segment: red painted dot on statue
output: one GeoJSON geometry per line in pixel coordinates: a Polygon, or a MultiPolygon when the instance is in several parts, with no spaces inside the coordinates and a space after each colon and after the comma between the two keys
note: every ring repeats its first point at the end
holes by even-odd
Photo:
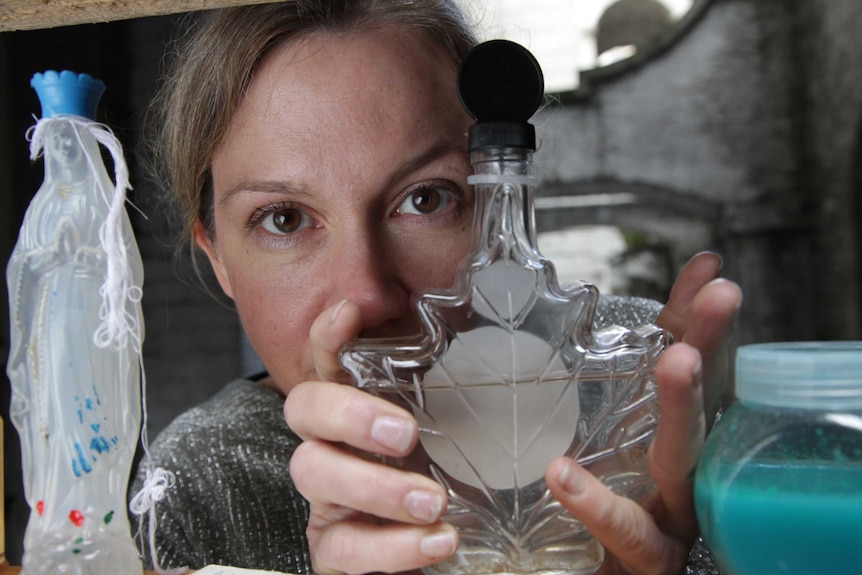
{"type": "Polygon", "coordinates": [[[69,515],[70,521],[75,525],[79,527],[83,524],[85,518],[80,511],[76,510],[72,510],[69,515]]]}
{"type": "Polygon", "coordinates": [[[44,501],[39,501],[37,502],[36,509],[39,516],[42,516],[44,513],[44,501]]]}

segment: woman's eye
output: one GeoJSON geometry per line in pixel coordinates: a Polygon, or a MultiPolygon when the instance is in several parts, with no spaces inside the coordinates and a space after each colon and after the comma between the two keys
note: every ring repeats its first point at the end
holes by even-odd
{"type": "Polygon", "coordinates": [[[411,192],[403,202],[399,206],[397,210],[398,214],[410,214],[425,215],[435,213],[449,206],[453,200],[453,194],[448,190],[438,187],[422,187],[411,192]]]}
{"type": "Polygon", "coordinates": [[[299,209],[290,207],[278,208],[280,207],[272,207],[260,220],[260,224],[267,232],[279,235],[292,234],[312,226],[313,220],[310,216],[299,209]]]}

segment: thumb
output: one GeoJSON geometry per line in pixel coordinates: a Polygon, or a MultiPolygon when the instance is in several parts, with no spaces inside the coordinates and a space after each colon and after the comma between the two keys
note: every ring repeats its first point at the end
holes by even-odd
{"type": "Polygon", "coordinates": [[[343,300],[334,306],[323,311],[313,323],[310,332],[310,342],[313,361],[319,378],[323,381],[339,382],[343,383],[349,381],[349,374],[342,368],[339,358],[339,352],[346,343],[358,336],[361,329],[361,317],[359,308],[356,304],[347,300],[343,300]]]}

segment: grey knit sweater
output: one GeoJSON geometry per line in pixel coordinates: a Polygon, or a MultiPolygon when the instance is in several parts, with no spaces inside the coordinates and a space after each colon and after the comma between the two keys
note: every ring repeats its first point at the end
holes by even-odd
{"type": "MultiPolygon", "coordinates": [[[[159,564],[165,568],[186,566],[195,570],[211,564],[297,573],[310,573],[310,558],[305,537],[309,506],[296,490],[289,474],[289,461],[300,440],[287,426],[283,417],[283,396],[251,380],[237,379],[204,403],[182,414],[161,433],[150,449],[152,465],[173,472],[176,484],[157,505],[155,548],[159,564]]],[[[141,465],[131,493],[138,493],[145,471],[141,465]]],[[[144,547],[146,566],[151,566],[148,544],[144,547]]],[[[145,518],[142,533],[145,537],[148,531],[145,518]]]]}
{"type": "MultiPolygon", "coordinates": [[[[283,418],[283,396],[248,379],[237,379],[203,404],[184,413],[163,431],[151,447],[151,465],[174,472],[177,484],[157,506],[156,554],[163,568],[186,566],[196,569],[213,564],[295,573],[311,573],[311,566],[305,533],[309,506],[295,488],[289,474],[289,462],[294,450],[301,440],[288,428],[283,418]]],[[[653,322],[661,306],[649,300],[604,296],[598,308],[595,325],[615,324],[629,326],[653,322]]],[[[692,553],[689,570],[692,575],[719,575],[705,549],[700,543],[692,553]]],[[[131,493],[137,493],[141,486],[144,470],[140,468],[131,493]]],[[[146,562],[150,567],[149,544],[144,544],[146,562]]],[[[145,519],[142,531],[145,537],[148,530],[145,519]]]]}

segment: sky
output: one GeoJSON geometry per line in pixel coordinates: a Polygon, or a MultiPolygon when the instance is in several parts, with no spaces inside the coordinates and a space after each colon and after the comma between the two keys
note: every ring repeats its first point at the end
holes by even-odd
{"type": "MultiPolygon", "coordinates": [[[[594,34],[597,22],[602,13],[614,0],[471,0],[475,15],[485,39],[504,38],[518,42],[527,47],[536,57],[542,67],[545,77],[546,90],[551,92],[575,89],[578,84],[578,70],[594,68],[596,56],[594,34]]],[[[674,17],[681,17],[691,6],[693,0],[661,0],[668,8],[674,17]]]]}

